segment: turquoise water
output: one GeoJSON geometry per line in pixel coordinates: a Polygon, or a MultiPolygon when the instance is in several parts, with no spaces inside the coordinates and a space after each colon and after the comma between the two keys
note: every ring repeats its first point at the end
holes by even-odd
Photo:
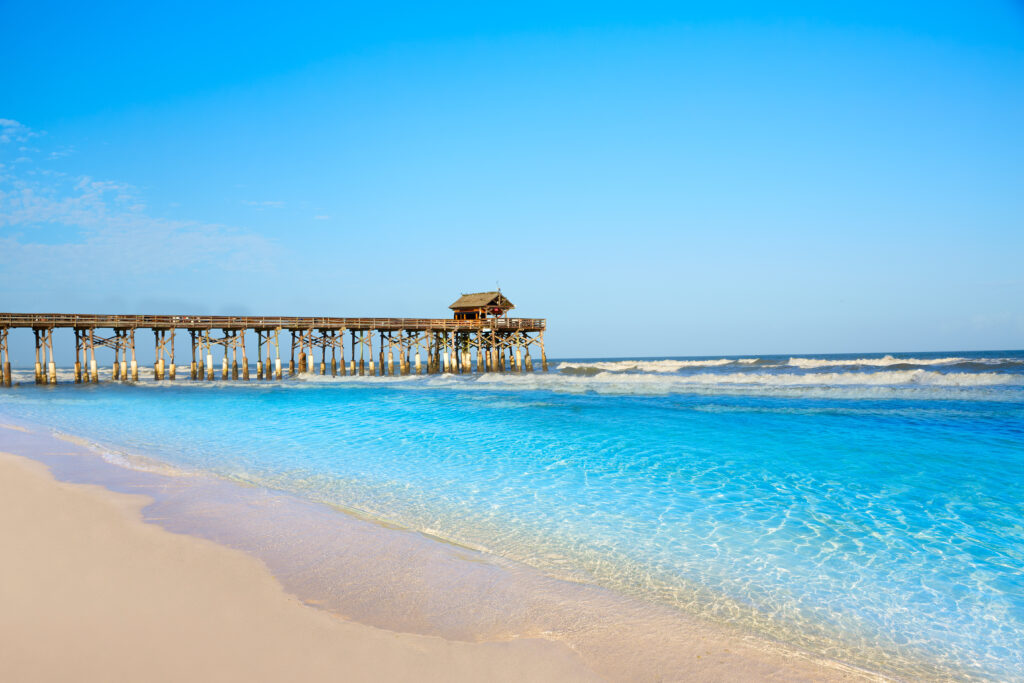
{"type": "Polygon", "coordinates": [[[144,453],[181,468],[203,470],[369,513],[388,521],[528,564],[555,576],[588,582],[747,628],[793,644],[867,666],[920,675],[947,672],[998,679],[1024,678],[1024,352],[702,359],[561,361],[547,374],[358,379],[309,377],[278,383],[206,382],[31,386],[0,392],[0,415],[46,423],[124,452],[144,453]]]}

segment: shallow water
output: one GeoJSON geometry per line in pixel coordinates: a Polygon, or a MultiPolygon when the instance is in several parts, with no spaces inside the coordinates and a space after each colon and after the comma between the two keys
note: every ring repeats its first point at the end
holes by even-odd
{"type": "Polygon", "coordinates": [[[954,675],[1020,680],[1024,659],[1024,352],[718,359],[563,361],[547,375],[360,379],[307,377],[280,383],[190,382],[20,388],[0,393],[0,412],[84,436],[115,454],[142,453],[179,468],[209,472],[346,508],[536,568],[549,576],[571,579],[733,625],[858,665],[915,676],[954,675]]]}

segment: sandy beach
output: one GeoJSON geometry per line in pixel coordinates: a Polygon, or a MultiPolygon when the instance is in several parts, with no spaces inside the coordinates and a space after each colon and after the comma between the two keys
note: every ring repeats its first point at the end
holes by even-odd
{"type": "Polygon", "coordinates": [[[333,681],[430,680],[443,681],[581,681],[597,679],[566,646],[539,640],[475,644],[385,631],[339,619],[288,596],[259,560],[205,540],[174,534],[140,520],[139,511],[148,501],[145,497],[115,493],[93,486],[57,482],[43,464],[0,452],[0,538],[4,547],[0,576],[0,680],[11,681],[333,681]]]}

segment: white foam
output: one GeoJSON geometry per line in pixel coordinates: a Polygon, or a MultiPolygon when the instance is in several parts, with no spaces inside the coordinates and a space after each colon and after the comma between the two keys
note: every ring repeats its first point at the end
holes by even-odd
{"type": "Polygon", "coordinates": [[[914,358],[898,358],[891,355],[887,355],[881,358],[833,359],[806,358],[794,357],[789,359],[788,365],[805,369],[825,367],[860,366],[875,366],[882,367],[894,365],[908,365],[927,366],[956,364],[970,359],[959,357],[952,357],[928,359],[914,358]]]}

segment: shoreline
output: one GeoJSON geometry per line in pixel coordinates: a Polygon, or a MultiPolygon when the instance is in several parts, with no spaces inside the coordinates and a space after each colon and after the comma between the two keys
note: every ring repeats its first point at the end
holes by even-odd
{"type": "MultiPolygon", "coordinates": [[[[306,503],[297,517],[289,496],[223,481],[207,482],[202,475],[175,477],[163,473],[142,472],[109,462],[71,437],[37,433],[9,424],[0,426],[5,443],[16,433],[19,455],[48,465],[58,481],[97,483],[116,497],[130,491],[146,492],[148,503],[138,504],[134,514],[155,527],[202,542],[211,541],[257,558],[270,578],[294,599],[352,623],[397,634],[473,644],[538,642],[561,649],[550,663],[554,666],[566,652],[577,659],[572,675],[585,677],[596,673],[606,680],[750,680],[885,680],[886,676],[827,659],[749,634],[718,627],[670,610],[637,609],[635,602],[594,586],[569,584],[552,578],[539,582],[535,570],[520,573],[491,557],[412,532],[359,519],[319,504],[306,503]],[[330,536],[341,530],[345,542],[359,549],[346,565],[322,568],[308,562],[304,567],[289,566],[277,552],[256,552],[272,530],[258,524],[245,530],[218,523],[237,518],[218,505],[199,514],[188,506],[230,489],[250,489],[233,504],[251,512],[264,504],[275,516],[285,511],[290,523],[277,527],[307,535],[310,527],[334,524],[330,536]],[[324,570],[349,584],[341,595],[318,594],[303,582],[324,570]],[[463,583],[479,584],[482,577],[487,594],[459,595],[463,583]],[[560,619],[542,613],[560,600],[560,619]],[[362,603],[352,600],[352,592],[371,596],[362,603]],[[304,518],[314,507],[321,511],[311,519],[304,518]],[[466,619],[460,613],[489,612],[466,619]]],[[[329,551],[354,552],[332,546],[329,551]]]]}
{"type": "Polygon", "coordinates": [[[43,463],[5,451],[0,454],[0,532],[6,557],[0,564],[0,679],[26,681],[77,680],[336,680],[341,671],[347,680],[519,680],[524,670],[541,680],[596,680],[570,650],[541,640],[500,643],[462,643],[426,636],[395,633],[344,620],[305,605],[286,593],[259,560],[203,539],[175,534],[142,520],[141,511],[151,501],[144,496],[113,492],[101,487],[57,481],[43,463]]]}

